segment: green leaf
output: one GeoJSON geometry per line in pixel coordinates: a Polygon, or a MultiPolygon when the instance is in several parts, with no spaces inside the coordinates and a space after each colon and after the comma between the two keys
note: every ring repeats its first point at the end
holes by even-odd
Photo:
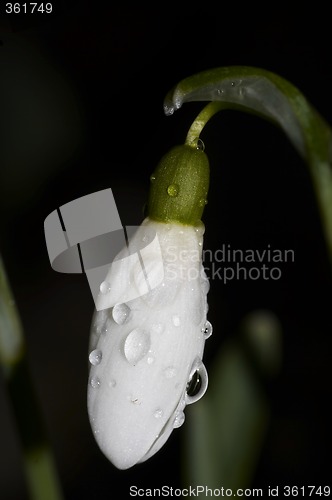
{"type": "MultiPolygon", "coordinates": [[[[185,103],[193,101],[209,101],[221,103],[216,110],[226,108],[237,109],[256,114],[273,122],[281,128],[308,165],[321,214],[326,239],[332,262],[332,171],[331,166],[332,144],[332,131],[326,122],[308,101],[298,88],[288,81],[277,74],[260,68],[241,66],[232,66],[207,70],[184,79],[175,86],[167,95],[164,102],[164,110],[167,115],[171,115],[185,103]]],[[[205,123],[200,123],[201,130],[205,123]]]]}
{"type": "Polygon", "coordinates": [[[278,375],[282,353],[281,339],[282,335],[280,322],[271,311],[257,310],[248,315],[242,322],[236,335],[223,346],[210,367],[210,385],[206,394],[192,409],[188,408],[188,420],[186,424],[186,441],[184,461],[185,486],[205,485],[211,489],[232,489],[235,498],[237,489],[250,487],[266,436],[270,417],[270,408],[269,401],[264,389],[264,384],[278,375]]]}

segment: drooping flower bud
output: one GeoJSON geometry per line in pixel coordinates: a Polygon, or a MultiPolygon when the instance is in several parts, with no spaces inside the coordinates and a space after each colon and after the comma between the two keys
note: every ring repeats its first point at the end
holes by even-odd
{"type": "Polygon", "coordinates": [[[206,202],[209,174],[206,154],[188,146],[179,146],[170,151],[161,161],[151,178],[151,189],[148,205],[148,216],[130,240],[128,249],[122,251],[111,266],[102,284],[92,325],[89,360],[91,364],[88,391],[88,408],[91,425],[98,444],[103,452],[116,467],[125,469],[148,459],[162,447],[173,430],[183,424],[185,406],[198,400],[206,391],[208,380],[207,373],[202,361],[205,339],[212,334],[212,326],[207,320],[207,295],[209,284],[202,263],[202,253],[204,226],[200,219],[206,202]]]}

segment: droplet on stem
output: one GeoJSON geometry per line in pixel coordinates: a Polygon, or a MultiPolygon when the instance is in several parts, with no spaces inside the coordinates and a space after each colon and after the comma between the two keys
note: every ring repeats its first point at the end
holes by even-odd
{"type": "Polygon", "coordinates": [[[176,197],[178,194],[179,190],[179,186],[176,184],[172,184],[168,186],[167,191],[168,195],[171,197],[176,197]]]}

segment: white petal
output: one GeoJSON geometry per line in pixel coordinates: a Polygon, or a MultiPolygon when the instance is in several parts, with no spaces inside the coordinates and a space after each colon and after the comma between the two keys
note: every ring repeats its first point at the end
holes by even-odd
{"type": "Polygon", "coordinates": [[[157,234],[160,247],[147,250],[144,259],[144,272],[140,271],[133,259],[129,262],[124,258],[116,269],[112,266],[105,281],[110,283],[110,295],[115,307],[96,312],[92,323],[90,350],[99,350],[91,356],[93,360],[98,359],[99,363],[91,365],[88,392],[88,408],[90,420],[96,439],[103,453],[120,469],[125,469],[152,456],[164,444],[174,427],[178,427],[184,419],[183,411],[186,404],[195,401],[186,396],[187,383],[195,370],[199,370],[204,380],[199,396],[204,393],[207,385],[207,376],[202,364],[205,337],[204,333],[207,309],[206,294],[206,278],[201,261],[203,228],[197,228],[175,224],[163,224],[146,219],[133,239],[142,237],[145,231],[153,229],[157,234]],[[126,295],[125,283],[137,291],[143,289],[139,281],[157,284],[154,288],[149,286],[150,291],[129,301],[123,300],[126,295]],[[163,269],[160,271],[160,254],[163,269]]]}

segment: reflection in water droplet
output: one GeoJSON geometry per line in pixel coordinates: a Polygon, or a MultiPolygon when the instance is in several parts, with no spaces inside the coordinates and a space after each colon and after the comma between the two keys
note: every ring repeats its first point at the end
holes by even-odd
{"type": "Polygon", "coordinates": [[[96,365],[100,364],[100,363],[102,359],[102,351],[98,349],[96,349],[90,352],[89,359],[90,363],[95,366],[96,365]]]}
{"type": "Polygon", "coordinates": [[[107,281],[103,281],[100,285],[100,292],[103,294],[107,294],[110,290],[110,285],[107,281]]]}
{"type": "Polygon", "coordinates": [[[157,418],[161,418],[163,414],[163,410],[159,408],[154,412],[154,417],[157,418]]]}
{"type": "Polygon", "coordinates": [[[164,373],[165,377],[168,379],[173,378],[176,374],[176,369],[174,367],[170,366],[170,367],[165,368],[164,373]]]}
{"type": "Polygon", "coordinates": [[[208,321],[207,320],[202,330],[204,332],[204,336],[206,340],[208,338],[212,335],[213,329],[213,328],[212,324],[208,321]]]}
{"type": "Polygon", "coordinates": [[[90,381],[90,383],[91,387],[95,389],[95,388],[99,388],[101,383],[99,378],[97,377],[92,377],[90,381]]]}
{"type": "Polygon", "coordinates": [[[172,319],[174,326],[180,326],[181,321],[179,316],[178,315],[174,315],[172,319]]]}
{"type": "Polygon", "coordinates": [[[185,420],[185,415],[183,411],[177,411],[176,414],[173,426],[174,428],[178,428],[183,425],[183,424],[185,420]]]}
{"type": "Polygon", "coordinates": [[[205,367],[201,360],[197,357],[194,361],[190,374],[190,378],[187,385],[187,391],[185,397],[186,404],[190,404],[194,403],[200,399],[205,393],[207,389],[208,385],[208,375],[205,367]],[[194,381],[194,385],[192,388],[193,383],[194,381]]]}
{"type": "Polygon", "coordinates": [[[133,329],[128,335],[125,341],[124,348],[124,353],[127,360],[130,364],[135,365],[142,359],[143,359],[148,352],[150,348],[150,337],[147,333],[142,330],[138,329],[133,329]]]}
{"type": "Polygon", "coordinates": [[[179,186],[176,184],[172,184],[168,186],[167,191],[168,195],[172,197],[176,197],[178,194],[179,190],[179,186]]]}
{"type": "Polygon", "coordinates": [[[129,318],[129,316],[131,311],[130,307],[127,304],[123,303],[121,304],[116,304],[113,308],[112,312],[112,316],[115,322],[120,325],[126,323],[129,318]]]}
{"type": "Polygon", "coordinates": [[[203,151],[205,150],[205,145],[203,141],[201,140],[203,139],[198,138],[197,140],[196,149],[203,151]]]}

